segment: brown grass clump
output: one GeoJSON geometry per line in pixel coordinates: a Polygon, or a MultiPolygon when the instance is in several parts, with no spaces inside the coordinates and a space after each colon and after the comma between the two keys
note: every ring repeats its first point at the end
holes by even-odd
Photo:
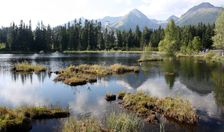
{"type": "Polygon", "coordinates": [[[85,119],[77,120],[73,118],[69,118],[63,125],[62,132],[103,132],[103,130],[102,130],[99,122],[95,119],[85,119]]]}
{"type": "Polygon", "coordinates": [[[48,69],[44,66],[36,64],[36,65],[28,63],[29,62],[21,62],[23,63],[18,63],[14,65],[13,71],[20,72],[43,72],[47,70],[48,69]]]}
{"type": "Polygon", "coordinates": [[[140,116],[147,118],[158,113],[163,115],[168,118],[178,122],[181,123],[193,124],[197,123],[198,119],[198,117],[195,111],[189,101],[180,99],[181,98],[174,98],[168,97],[161,99],[144,94],[145,93],[137,92],[139,93],[127,94],[124,96],[122,105],[126,108],[137,113],[140,116]]]}
{"type": "Polygon", "coordinates": [[[109,67],[98,65],[93,65],[81,64],[83,65],[74,66],[70,66],[58,72],[59,73],[55,80],[56,81],[61,81],[65,83],[66,84],[73,86],[81,85],[85,84],[89,82],[92,83],[92,82],[96,82],[98,77],[102,77],[113,74],[119,74],[129,72],[137,72],[140,70],[136,67],[131,67],[118,64],[113,65],[109,67]]]}
{"type": "Polygon", "coordinates": [[[31,124],[31,120],[36,119],[41,119],[60,118],[67,117],[69,116],[69,112],[60,108],[56,108],[38,107],[23,107],[15,109],[11,109],[2,107],[0,107],[0,131],[27,131],[32,128],[31,124]]]}
{"type": "Polygon", "coordinates": [[[118,95],[118,99],[123,100],[124,97],[126,93],[124,92],[119,92],[118,95]]]}
{"type": "Polygon", "coordinates": [[[111,65],[110,67],[112,71],[113,72],[119,74],[123,74],[129,72],[139,72],[139,68],[137,67],[135,67],[131,66],[131,67],[119,64],[113,64],[115,65],[111,65]]]}
{"type": "Polygon", "coordinates": [[[18,108],[17,111],[25,113],[25,115],[31,118],[32,119],[46,119],[57,118],[61,118],[68,117],[69,116],[69,112],[66,110],[64,110],[58,107],[53,108],[43,107],[21,107],[23,108],[18,108]]]}

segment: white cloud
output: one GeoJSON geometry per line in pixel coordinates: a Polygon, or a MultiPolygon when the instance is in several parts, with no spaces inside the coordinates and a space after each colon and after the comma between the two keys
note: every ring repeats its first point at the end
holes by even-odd
{"type": "Polygon", "coordinates": [[[35,25],[38,21],[42,20],[46,23],[54,26],[74,19],[75,18],[83,17],[91,19],[100,18],[106,16],[119,16],[125,14],[132,9],[136,8],[140,10],[151,18],[160,19],[165,19],[174,14],[179,16],[191,7],[198,4],[202,2],[210,2],[217,6],[224,6],[223,0],[181,0],[183,1],[177,0],[118,0],[18,0],[0,0],[1,4],[0,12],[0,25],[8,26],[10,22],[14,21],[18,23],[21,18],[27,22],[31,19],[35,25]]]}

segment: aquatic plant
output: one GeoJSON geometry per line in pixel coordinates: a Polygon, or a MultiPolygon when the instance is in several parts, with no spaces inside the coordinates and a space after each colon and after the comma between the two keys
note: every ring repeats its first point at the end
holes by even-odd
{"type": "Polygon", "coordinates": [[[141,118],[140,120],[137,116],[136,116],[132,114],[122,113],[113,113],[115,112],[111,113],[107,118],[106,116],[106,121],[107,127],[111,130],[115,132],[138,132],[142,124],[141,118]]]}
{"type": "Polygon", "coordinates": [[[194,124],[198,121],[198,117],[195,111],[189,101],[180,99],[181,98],[173,98],[169,97],[158,99],[160,98],[150,96],[145,94],[142,92],[139,92],[135,93],[131,93],[127,94],[124,96],[122,105],[126,108],[136,113],[140,116],[147,118],[150,116],[154,115],[157,113],[164,115],[165,117],[176,121],[181,123],[194,124]]]}
{"type": "Polygon", "coordinates": [[[102,130],[100,124],[96,119],[90,118],[78,120],[74,118],[70,117],[72,118],[68,118],[63,125],[62,130],[62,132],[102,132],[102,130]]]}
{"type": "Polygon", "coordinates": [[[121,91],[121,92],[118,93],[118,99],[123,100],[124,97],[126,93],[121,91]]]}
{"type": "Polygon", "coordinates": [[[111,65],[110,67],[113,73],[122,74],[129,72],[139,72],[139,68],[137,67],[131,66],[127,66],[119,64],[113,64],[115,65],[111,65]]]}
{"type": "Polygon", "coordinates": [[[15,64],[13,70],[17,72],[42,72],[47,70],[48,69],[44,66],[36,64],[34,65],[35,64],[31,64],[27,62],[23,62],[15,64]]]}
{"type": "Polygon", "coordinates": [[[96,82],[98,77],[102,77],[113,74],[120,74],[128,72],[137,72],[139,71],[138,67],[128,66],[121,65],[119,64],[115,64],[111,66],[109,66],[93,65],[81,64],[83,65],[74,66],[70,66],[61,70],[58,72],[58,76],[55,79],[55,81],[60,81],[64,82],[64,83],[72,86],[81,85],[85,84],[89,82],[92,83],[92,82],[96,82]]]}
{"type": "Polygon", "coordinates": [[[3,107],[0,107],[0,131],[27,131],[32,127],[31,124],[31,120],[38,119],[42,119],[59,118],[68,117],[69,115],[69,114],[68,110],[65,110],[60,108],[56,108],[38,107],[22,107],[14,109],[7,108],[3,107]]]}

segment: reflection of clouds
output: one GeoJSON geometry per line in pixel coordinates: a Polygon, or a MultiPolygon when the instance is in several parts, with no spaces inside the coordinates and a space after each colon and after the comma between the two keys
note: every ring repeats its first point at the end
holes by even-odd
{"type": "Polygon", "coordinates": [[[130,86],[131,85],[126,82],[121,80],[119,80],[115,82],[119,85],[120,85],[125,88],[130,90],[134,89],[130,86]]]}
{"type": "Polygon", "coordinates": [[[218,113],[218,108],[215,101],[213,92],[206,95],[201,95],[197,93],[192,91],[189,89],[183,84],[178,80],[175,83],[173,88],[171,89],[168,87],[163,78],[157,78],[155,79],[149,79],[138,88],[137,90],[142,90],[150,93],[151,95],[159,97],[174,96],[180,96],[180,97],[188,99],[192,104],[195,108],[200,109],[198,110],[206,111],[209,116],[218,116],[222,113],[218,113]]]}
{"type": "Polygon", "coordinates": [[[74,103],[73,101],[70,105],[70,109],[71,108],[73,113],[76,114],[84,114],[89,113],[93,114],[93,115],[98,117],[102,115],[105,111],[106,107],[106,103],[104,99],[103,98],[103,97],[98,96],[94,96],[94,98],[92,98],[91,94],[89,92],[83,91],[81,92],[76,94],[75,96],[74,103]]]}
{"type": "Polygon", "coordinates": [[[1,83],[0,84],[0,100],[1,104],[6,105],[14,106],[25,105],[39,105],[46,104],[46,101],[42,100],[42,99],[37,93],[38,87],[40,87],[40,85],[37,78],[33,79],[32,83],[29,81],[27,81],[23,84],[20,78],[16,81],[12,81],[10,77],[11,76],[0,76],[1,83]]]}
{"type": "Polygon", "coordinates": [[[98,80],[97,78],[97,82],[93,84],[96,86],[101,86],[108,87],[109,85],[108,81],[103,78],[99,78],[98,80]]]}

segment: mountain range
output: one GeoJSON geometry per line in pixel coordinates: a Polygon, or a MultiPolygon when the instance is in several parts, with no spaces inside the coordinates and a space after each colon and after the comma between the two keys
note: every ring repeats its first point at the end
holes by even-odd
{"type": "Polygon", "coordinates": [[[128,14],[124,15],[125,16],[113,17],[107,16],[101,19],[97,19],[102,23],[103,26],[108,27],[112,29],[117,29],[124,30],[135,29],[137,25],[138,25],[141,30],[143,30],[145,26],[146,27],[153,29],[155,29],[159,27],[159,26],[164,27],[166,26],[168,22],[172,19],[176,22],[176,24],[180,26],[189,25],[195,25],[199,23],[209,24],[213,24],[216,20],[217,17],[221,11],[224,11],[224,8],[220,7],[216,7],[208,2],[204,2],[200,4],[191,8],[185,13],[179,17],[178,17],[174,15],[170,16],[167,20],[163,21],[161,21],[154,19],[149,19],[147,16],[137,9],[135,9],[131,10],[128,14]]]}

